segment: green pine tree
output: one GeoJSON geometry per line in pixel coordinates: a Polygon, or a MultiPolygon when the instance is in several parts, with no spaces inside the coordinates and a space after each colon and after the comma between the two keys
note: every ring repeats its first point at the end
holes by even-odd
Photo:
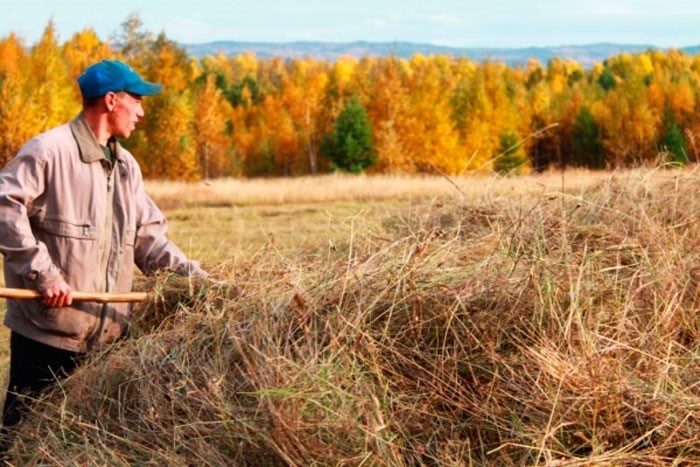
{"type": "Polygon", "coordinates": [[[593,169],[601,169],[605,167],[605,156],[604,151],[600,137],[600,130],[588,107],[585,106],[580,109],[572,130],[573,141],[572,142],[572,153],[575,164],[593,169]]]}
{"type": "Polygon", "coordinates": [[[344,109],[335,122],[333,132],[325,137],[323,144],[323,153],[331,160],[333,167],[352,173],[359,173],[376,163],[371,124],[366,111],[358,96],[354,95],[348,101],[344,109]]]}
{"type": "Polygon", "coordinates": [[[495,171],[501,174],[519,174],[527,164],[527,157],[524,153],[520,142],[516,134],[509,132],[504,132],[499,137],[499,148],[493,162],[493,167],[495,171]]]}
{"type": "Polygon", "coordinates": [[[601,74],[598,81],[599,85],[606,91],[613,89],[617,84],[615,76],[613,72],[609,68],[605,68],[601,74]]]}
{"type": "Polygon", "coordinates": [[[676,122],[671,110],[667,109],[664,114],[664,135],[660,144],[662,151],[666,151],[668,155],[667,163],[687,165],[689,161],[687,154],[687,150],[683,133],[676,122]]]}

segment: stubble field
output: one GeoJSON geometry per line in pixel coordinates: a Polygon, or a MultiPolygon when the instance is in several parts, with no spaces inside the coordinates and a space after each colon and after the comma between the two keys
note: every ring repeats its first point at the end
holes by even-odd
{"type": "Polygon", "coordinates": [[[697,286],[700,279],[700,230],[698,226],[700,174],[694,166],[683,170],[649,169],[611,173],[567,172],[515,178],[448,178],[326,177],[283,180],[217,181],[192,185],[149,183],[149,191],[170,218],[171,238],[223,283],[198,285],[168,275],[139,279],[137,288],[151,292],[150,300],[138,310],[128,338],[93,359],[37,405],[10,454],[16,465],[659,465],[700,463],[700,358],[697,286]]]}

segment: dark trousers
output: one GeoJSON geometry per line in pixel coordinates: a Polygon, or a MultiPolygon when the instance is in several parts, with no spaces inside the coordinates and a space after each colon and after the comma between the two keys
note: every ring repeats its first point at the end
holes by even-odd
{"type": "Polygon", "coordinates": [[[10,366],[8,388],[3,412],[2,425],[0,432],[0,452],[6,451],[12,442],[11,427],[19,423],[31,405],[31,400],[36,398],[42,390],[57,380],[69,374],[80,363],[84,354],[64,350],[46,345],[12,332],[10,338],[10,366]]]}

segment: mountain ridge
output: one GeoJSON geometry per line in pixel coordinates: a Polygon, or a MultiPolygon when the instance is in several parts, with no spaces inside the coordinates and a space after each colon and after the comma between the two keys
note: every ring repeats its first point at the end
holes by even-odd
{"type": "Polygon", "coordinates": [[[456,57],[464,57],[477,61],[502,61],[509,65],[525,64],[529,59],[537,59],[543,64],[553,58],[571,59],[589,67],[610,57],[623,53],[640,53],[650,49],[655,50],[677,49],[691,55],[700,54],[700,45],[675,48],[671,47],[665,48],[647,44],[620,44],[605,42],[579,45],[537,46],[517,48],[475,47],[456,47],[403,41],[389,42],[371,42],[367,41],[337,42],[309,41],[277,42],[231,41],[221,40],[196,44],[180,44],[189,54],[198,57],[220,53],[227,55],[238,55],[252,51],[259,58],[266,59],[274,57],[289,58],[313,58],[334,61],[345,55],[360,58],[367,56],[395,56],[407,59],[418,53],[425,55],[450,55],[456,57]]]}

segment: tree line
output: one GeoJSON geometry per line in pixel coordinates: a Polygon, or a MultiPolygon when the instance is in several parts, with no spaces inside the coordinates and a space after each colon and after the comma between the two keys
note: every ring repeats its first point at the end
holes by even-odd
{"type": "Polygon", "coordinates": [[[337,169],[355,172],[460,174],[475,171],[524,172],[576,166],[597,169],[624,167],[661,162],[685,163],[698,161],[700,55],[694,57],[673,49],[615,56],[588,69],[571,60],[553,59],[544,65],[535,60],[513,67],[497,62],[478,63],[462,57],[438,56],[340,58],[333,62],[314,59],[258,59],[253,55],[192,57],[164,34],[155,35],[145,29],[138,15],[129,15],[113,38],[103,40],[89,27],[60,44],[53,23],[49,21],[39,42],[28,48],[14,32],[0,40],[0,163],[4,164],[33,135],[71,119],[80,111],[80,94],[75,80],[88,65],[106,57],[125,60],[148,80],[165,84],[164,92],[144,100],[146,118],[125,144],[140,161],[145,177],[191,180],[231,176],[287,176],[322,173],[337,169]]]}

